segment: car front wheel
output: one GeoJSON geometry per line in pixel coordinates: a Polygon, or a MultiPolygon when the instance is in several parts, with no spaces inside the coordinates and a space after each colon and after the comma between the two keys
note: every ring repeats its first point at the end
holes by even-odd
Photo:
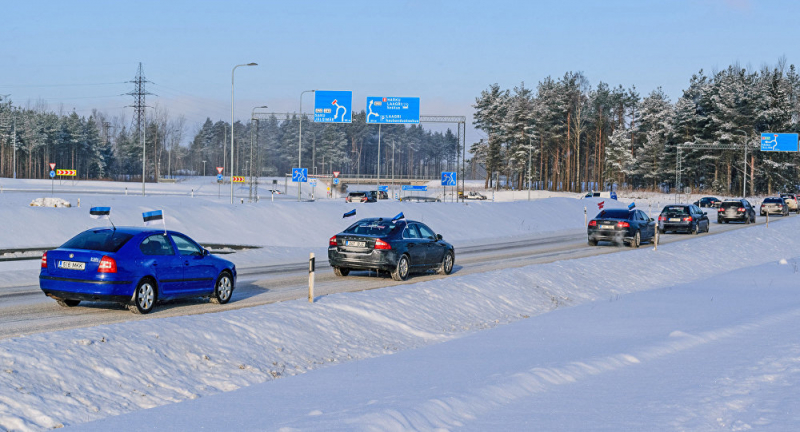
{"type": "Polygon", "coordinates": [[[402,255],[398,261],[394,270],[391,271],[391,275],[394,280],[399,281],[404,281],[408,279],[410,266],[409,260],[407,255],[402,255]]]}
{"type": "Polygon", "coordinates": [[[136,314],[146,314],[152,311],[157,299],[157,289],[155,283],[150,279],[143,279],[138,285],[134,294],[132,303],[128,305],[129,309],[132,312],[136,314]]]}
{"type": "Polygon", "coordinates": [[[211,297],[211,301],[218,304],[226,304],[231,298],[234,287],[231,275],[227,271],[223,271],[217,279],[213,296],[211,297]]]}
{"type": "Polygon", "coordinates": [[[597,246],[598,242],[596,239],[594,239],[590,238],[589,240],[588,238],[588,244],[591,246],[597,246]]]}
{"type": "Polygon", "coordinates": [[[437,272],[444,275],[448,275],[451,273],[454,263],[454,257],[453,253],[448,251],[445,256],[437,272]]]}

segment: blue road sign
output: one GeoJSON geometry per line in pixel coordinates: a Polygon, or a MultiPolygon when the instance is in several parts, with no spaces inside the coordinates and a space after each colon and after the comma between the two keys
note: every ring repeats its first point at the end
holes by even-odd
{"type": "Polygon", "coordinates": [[[56,174],[55,171],[51,170],[49,174],[50,177],[53,178],[57,175],[56,174]]]}
{"type": "Polygon", "coordinates": [[[222,174],[218,174],[217,177],[216,176],[218,182],[224,181],[223,180],[223,176],[222,174]]]}
{"type": "Polygon", "coordinates": [[[367,113],[366,122],[369,124],[418,124],[420,117],[420,99],[417,97],[367,97],[367,113]]]}
{"type": "Polygon", "coordinates": [[[339,179],[338,178],[334,178],[333,180],[333,184],[336,185],[340,184],[339,183],[339,179]]]}
{"type": "Polygon", "coordinates": [[[421,185],[422,186],[414,185],[402,185],[400,190],[407,191],[427,191],[427,186],[421,185]]]}
{"type": "Polygon", "coordinates": [[[798,137],[798,133],[761,133],[761,151],[781,151],[796,152],[800,151],[798,137]]]}
{"type": "Polygon", "coordinates": [[[352,123],[352,91],[315,91],[314,121],[324,123],[352,123]]]}
{"type": "Polygon", "coordinates": [[[388,192],[388,186],[384,185],[379,185],[378,187],[378,191],[381,191],[388,192]]]}
{"type": "Polygon", "coordinates": [[[441,185],[444,186],[456,186],[457,184],[457,173],[455,172],[442,172],[441,175],[441,185]]]}
{"type": "Polygon", "coordinates": [[[306,168],[292,168],[292,182],[307,182],[308,176],[308,169],[306,168]]]}

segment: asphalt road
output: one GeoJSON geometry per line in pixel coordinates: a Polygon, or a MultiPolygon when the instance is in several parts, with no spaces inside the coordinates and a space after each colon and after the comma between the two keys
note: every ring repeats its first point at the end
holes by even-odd
{"type": "MultiPolygon", "coordinates": [[[[0,339],[4,339],[37,333],[137,320],[206,313],[243,308],[288,300],[308,298],[308,263],[304,262],[298,264],[269,265],[239,269],[238,282],[231,301],[225,305],[214,304],[202,299],[177,300],[158,305],[152,313],[143,316],[133,314],[124,307],[111,303],[85,302],[77,307],[61,308],[55,301],[44,296],[37,285],[0,289],[0,339]]],[[[456,260],[452,275],[461,276],[523,266],[625,251],[630,248],[603,243],[596,247],[588,247],[584,230],[576,230],[567,234],[544,235],[529,239],[497,242],[461,247],[456,243],[456,260]]],[[[409,281],[397,282],[387,275],[370,272],[352,272],[348,277],[336,277],[324,259],[317,262],[315,281],[315,296],[375,289],[448,277],[435,274],[412,275],[409,281]]],[[[661,236],[659,244],[693,240],[702,237],[764,224],[766,219],[760,216],[756,225],[732,224],[718,224],[712,220],[710,233],[697,235],[669,234],[661,236]]],[[[781,217],[771,217],[771,223],[780,223],[781,217]]],[[[653,246],[645,243],[642,248],[653,246]]]]}

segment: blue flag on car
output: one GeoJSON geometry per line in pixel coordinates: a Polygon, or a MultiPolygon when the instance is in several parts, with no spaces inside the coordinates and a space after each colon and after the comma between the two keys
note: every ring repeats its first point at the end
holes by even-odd
{"type": "Polygon", "coordinates": [[[354,209],[350,211],[345,213],[343,216],[343,218],[351,217],[356,215],[356,209],[354,209]]]}
{"type": "Polygon", "coordinates": [[[635,207],[635,203],[633,202],[628,205],[628,209],[631,210],[635,207]]]}
{"type": "Polygon", "coordinates": [[[159,223],[165,224],[163,217],[163,212],[164,211],[160,210],[153,211],[147,212],[142,213],[145,226],[152,225],[161,222],[159,223]]]}
{"type": "Polygon", "coordinates": [[[404,215],[402,212],[392,218],[392,221],[396,221],[402,219],[404,219],[404,215]]]}
{"type": "Polygon", "coordinates": [[[90,217],[96,219],[110,219],[110,215],[111,207],[90,207],[90,217]]]}

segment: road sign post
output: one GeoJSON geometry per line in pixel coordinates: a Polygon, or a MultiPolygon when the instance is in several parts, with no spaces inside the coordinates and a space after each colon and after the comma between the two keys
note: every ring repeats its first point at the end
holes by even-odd
{"type": "Polygon", "coordinates": [[[292,168],[292,182],[298,182],[298,202],[302,201],[301,200],[301,192],[302,184],[308,181],[308,168],[292,168]]]}
{"type": "Polygon", "coordinates": [[[449,186],[457,186],[457,172],[441,172],[441,184],[444,188],[443,202],[446,201],[446,188],[449,186]]]}

